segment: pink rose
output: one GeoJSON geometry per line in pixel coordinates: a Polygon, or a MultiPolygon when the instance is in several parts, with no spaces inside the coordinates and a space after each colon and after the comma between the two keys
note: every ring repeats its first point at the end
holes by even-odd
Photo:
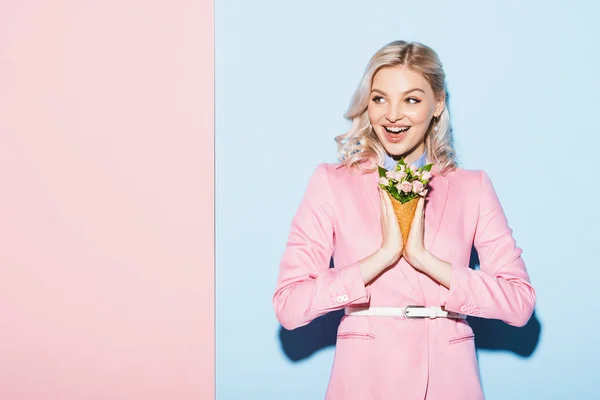
{"type": "Polygon", "coordinates": [[[432,175],[429,171],[424,171],[422,175],[421,176],[421,180],[425,180],[429,181],[431,179],[432,175]]]}
{"type": "Polygon", "coordinates": [[[417,172],[418,168],[414,165],[412,164],[411,163],[409,167],[410,169],[413,173],[417,172]]]}
{"type": "Polygon", "coordinates": [[[395,172],[395,177],[393,178],[399,182],[407,176],[408,175],[404,172],[398,171],[400,172],[395,172]]]}
{"type": "Polygon", "coordinates": [[[401,164],[399,166],[399,172],[404,172],[405,170],[405,166],[401,164]]]}
{"type": "Polygon", "coordinates": [[[423,191],[424,189],[424,185],[419,181],[413,181],[412,184],[412,192],[415,193],[419,193],[423,191]]]}
{"type": "Polygon", "coordinates": [[[399,190],[405,193],[410,193],[412,190],[412,183],[406,181],[397,185],[398,190],[399,190]]]}
{"type": "Polygon", "coordinates": [[[383,177],[380,177],[379,180],[379,184],[381,184],[385,186],[388,186],[389,182],[387,178],[383,177]]]}
{"type": "Polygon", "coordinates": [[[393,171],[388,171],[390,170],[386,171],[386,178],[391,179],[395,179],[395,172],[393,171]]]}

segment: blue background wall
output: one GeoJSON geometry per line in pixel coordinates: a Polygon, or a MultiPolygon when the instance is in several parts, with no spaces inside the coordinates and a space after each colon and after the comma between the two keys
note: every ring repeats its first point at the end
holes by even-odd
{"type": "Polygon", "coordinates": [[[590,2],[527,1],[478,2],[406,1],[252,1],[216,0],[216,269],[217,399],[321,399],[325,390],[333,358],[336,314],[294,332],[285,332],[275,320],[271,299],[290,224],[312,171],[321,161],[336,162],[334,137],[350,126],[342,117],[370,56],[381,46],[396,39],[421,41],[437,50],[447,73],[452,123],[461,167],[486,170],[492,178],[539,296],[534,318],[520,331],[493,321],[473,320],[486,399],[600,399],[596,393],[599,319],[597,309],[600,277],[596,164],[599,135],[600,96],[598,43],[600,6],[590,2]]]}

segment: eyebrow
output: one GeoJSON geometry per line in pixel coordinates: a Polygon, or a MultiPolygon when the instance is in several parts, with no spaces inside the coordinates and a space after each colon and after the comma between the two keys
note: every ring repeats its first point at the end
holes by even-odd
{"type": "MultiPolygon", "coordinates": [[[[418,88],[412,88],[414,89],[410,89],[402,93],[402,95],[404,95],[414,91],[420,91],[424,93],[425,95],[425,93],[422,89],[418,88]]],[[[374,88],[373,90],[372,88],[372,92],[378,92],[384,95],[384,96],[388,96],[387,93],[386,93],[382,90],[374,88]]]]}

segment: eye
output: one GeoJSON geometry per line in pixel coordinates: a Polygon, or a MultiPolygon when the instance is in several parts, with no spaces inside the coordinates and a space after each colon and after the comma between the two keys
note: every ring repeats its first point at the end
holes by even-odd
{"type": "Polygon", "coordinates": [[[416,104],[420,103],[420,100],[411,97],[405,100],[411,104],[416,104]]]}
{"type": "Polygon", "coordinates": [[[379,96],[374,96],[372,99],[372,101],[379,104],[383,102],[383,97],[379,96]]]}

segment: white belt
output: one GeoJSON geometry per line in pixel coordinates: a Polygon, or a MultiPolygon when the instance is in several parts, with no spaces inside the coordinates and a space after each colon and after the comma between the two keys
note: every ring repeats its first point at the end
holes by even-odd
{"type": "Polygon", "coordinates": [[[444,310],[438,306],[428,306],[430,307],[411,305],[403,307],[362,307],[354,306],[345,308],[345,315],[370,316],[394,316],[408,318],[428,318],[433,319],[441,317],[442,318],[467,319],[466,315],[444,310]]]}

